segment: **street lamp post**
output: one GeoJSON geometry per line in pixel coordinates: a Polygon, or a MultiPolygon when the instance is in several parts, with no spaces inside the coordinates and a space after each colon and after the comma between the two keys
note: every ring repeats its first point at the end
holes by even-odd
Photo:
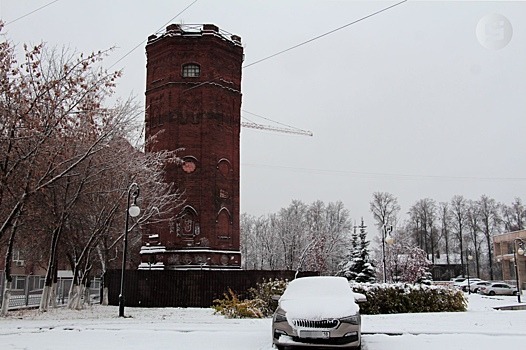
{"type": "Polygon", "coordinates": [[[469,263],[473,258],[472,254],[470,249],[467,249],[466,252],[467,259],[466,264],[467,277],[468,285],[468,294],[471,294],[470,285],[470,276],[469,267],[469,263]]]}
{"type": "Polygon", "coordinates": [[[388,282],[387,281],[386,276],[387,276],[386,267],[386,261],[385,246],[386,242],[388,245],[392,244],[394,240],[391,235],[391,233],[393,229],[392,225],[387,226],[389,225],[384,224],[383,226],[382,239],[382,248],[383,268],[383,275],[384,283],[388,282]]]}
{"type": "Polygon", "coordinates": [[[140,209],[136,203],[137,198],[139,195],[140,191],[139,187],[136,183],[132,183],[128,190],[127,203],[125,219],[124,244],[122,262],[121,279],[119,299],[119,317],[124,317],[124,307],[125,302],[124,293],[125,273],[127,256],[128,230],[129,217],[137,217],[140,213],[140,209]],[[130,200],[133,195],[133,203],[130,207],[130,200]]]}
{"type": "Polygon", "coordinates": [[[518,262],[518,258],[517,254],[522,255],[526,254],[525,253],[524,246],[525,245],[525,241],[520,238],[516,238],[514,241],[514,247],[513,251],[514,255],[514,264],[516,277],[517,293],[518,303],[521,303],[521,290],[519,274],[518,262]],[[517,250],[517,246],[519,247],[517,250]]]}

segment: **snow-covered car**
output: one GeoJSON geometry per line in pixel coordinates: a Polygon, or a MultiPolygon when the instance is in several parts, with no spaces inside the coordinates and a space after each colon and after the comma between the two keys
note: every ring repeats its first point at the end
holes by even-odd
{"type": "Polygon", "coordinates": [[[459,284],[466,280],[466,278],[460,277],[456,277],[458,278],[453,278],[451,279],[452,285],[453,287],[457,288],[459,284]]]}
{"type": "Polygon", "coordinates": [[[487,295],[517,295],[517,289],[514,287],[506,283],[500,282],[494,282],[487,286],[483,286],[479,288],[479,293],[487,295]]]}
{"type": "Polygon", "coordinates": [[[492,282],[482,280],[470,284],[470,291],[473,293],[478,293],[478,292],[481,287],[490,285],[492,282]]]}
{"type": "MultiPolygon", "coordinates": [[[[467,280],[467,276],[458,276],[456,277],[451,279],[451,281],[453,284],[455,286],[467,280]]],[[[470,280],[474,278],[476,278],[470,276],[470,280]]]]}
{"type": "Polygon", "coordinates": [[[466,278],[462,276],[456,276],[458,277],[451,278],[451,282],[455,283],[456,282],[461,282],[465,280],[466,278]]]}
{"type": "Polygon", "coordinates": [[[334,348],[352,348],[359,349],[361,345],[361,318],[358,305],[355,300],[363,300],[363,296],[354,294],[346,278],[342,277],[317,276],[300,278],[290,282],[278,303],[278,307],[274,313],[272,325],[273,343],[279,350],[286,347],[301,346],[329,347],[334,348]]]}
{"type": "Polygon", "coordinates": [[[467,279],[467,277],[464,281],[454,284],[455,287],[462,290],[462,291],[467,292],[468,290],[468,285],[470,286],[475,283],[481,281],[483,281],[479,278],[471,278],[467,279]]]}

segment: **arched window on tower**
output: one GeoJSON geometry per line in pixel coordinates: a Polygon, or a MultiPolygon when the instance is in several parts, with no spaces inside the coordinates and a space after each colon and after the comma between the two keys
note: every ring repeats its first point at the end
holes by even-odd
{"type": "Polygon", "coordinates": [[[177,220],[176,228],[177,236],[186,237],[193,237],[200,234],[200,229],[199,225],[197,212],[191,207],[187,205],[177,220]]]}
{"type": "Polygon", "coordinates": [[[232,218],[230,213],[226,208],[222,208],[219,212],[216,219],[218,238],[221,240],[227,240],[231,238],[232,228],[232,218]]]}
{"type": "Polygon", "coordinates": [[[196,64],[185,64],[184,66],[183,64],[182,75],[184,77],[199,77],[200,75],[200,66],[196,64]]]}

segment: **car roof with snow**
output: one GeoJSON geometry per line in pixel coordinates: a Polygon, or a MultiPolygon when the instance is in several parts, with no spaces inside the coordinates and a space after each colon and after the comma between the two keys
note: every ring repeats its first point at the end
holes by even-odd
{"type": "Polygon", "coordinates": [[[295,298],[306,298],[323,295],[337,297],[353,297],[354,295],[352,290],[350,287],[347,279],[343,277],[325,276],[314,276],[312,277],[304,277],[296,279],[290,282],[282,296],[282,299],[295,298]]]}

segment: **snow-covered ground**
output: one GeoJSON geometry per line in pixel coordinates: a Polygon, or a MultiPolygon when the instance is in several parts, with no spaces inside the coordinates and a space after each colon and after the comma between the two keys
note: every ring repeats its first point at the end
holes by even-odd
{"type": "MultiPolygon", "coordinates": [[[[0,320],[0,350],[23,349],[78,350],[131,349],[190,349],[271,350],[271,319],[228,319],[214,314],[212,309],[184,308],[155,308],[149,309],[125,308],[126,318],[118,318],[118,307],[97,305],[81,311],[74,311],[63,309],[54,310],[41,314],[34,310],[11,312],[8,317],[0,320]]],[[[473,294],[469,296],[469,311],[460,313],[407,314],[362,316],[363,350],[402,350],[423,349],[427,350],[494,349],[508,350],[526,346],[526,311],[496,311],[491,307],[499,305],[511,305],[517,302],[517,297],[489,297],[473,294]]]]}

